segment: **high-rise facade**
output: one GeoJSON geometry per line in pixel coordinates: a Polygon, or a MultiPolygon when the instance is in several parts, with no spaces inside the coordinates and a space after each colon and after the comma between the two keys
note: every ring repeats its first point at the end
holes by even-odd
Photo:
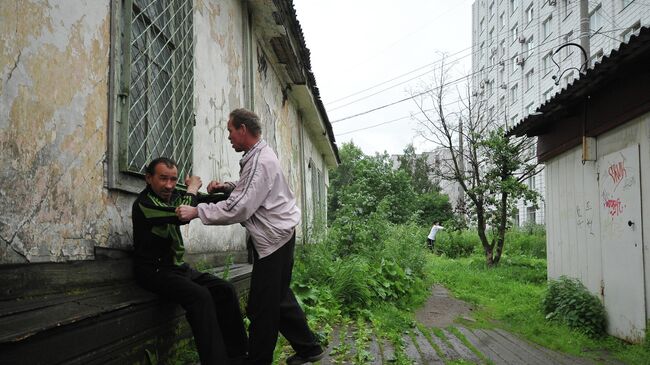
{"type": "MultiPolygon", "coordinates": [[[[587,65],[592,65],[615,49],[643,26],[650,24],[650,0],[475,0],[472,7],[472,82],[473,94],[479,101],[484,102],[489,121],[511,127],[538,108],[544,102],[579,76],[579,71],[584,62],[581,47],[586,51],[588,60],[587,65]],[[567,45],[573,43],[581,46],[567,45]]],[[[544,223],[544,202],[540,201],[537,209],[522,202],[518,202],[515,223],[519,225],[527,222],[544,223]]],[[[545,191],[544,174],[529,178],[527,183],[543,196],[545,191]]]]}

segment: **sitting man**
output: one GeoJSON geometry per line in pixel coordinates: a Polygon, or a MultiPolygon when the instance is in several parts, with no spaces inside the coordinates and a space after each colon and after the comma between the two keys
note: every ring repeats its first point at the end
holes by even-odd
{"type": "Polygon", "coordinates": [[[196,206],[199,202],[197,195],[202,183],[198,176],[189,176],[184,180],[188,190],[185,192],[176,188],[178,177],[176,162],[168,158],[161,157],[152,161],[146,169],[146,187],[139,195],[132,207],[133,235],[135,250],[135,278],[140,286],[182,306],[192,330],[202,365],[231,364],[238,364],[246,362],[247,344],[247,337],[236,291],[232,284],[215,276],[197,271],[183,262],[184,248],[180,225],[186,223],[179,220],[175,213],[176,207],[182,204],[196,206]]]}

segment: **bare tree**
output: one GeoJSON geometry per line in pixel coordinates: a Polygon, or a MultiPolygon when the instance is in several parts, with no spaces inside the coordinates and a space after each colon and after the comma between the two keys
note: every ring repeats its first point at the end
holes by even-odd
{"type": "Polygon", "coordinates": [[[496,121],[496,115],[490,115],[486,110],[486,104],[478,93],[472,93],[470,85],[464,88],[454,87],[447,81],[450,67],[443,65],[435,75],[432,83],[414,98],[419,111],[415,116],[421,126],[421,136],[441,147],[446,152],[439,172],[441,178],[456,182],[468,203],[467,210],[470,220],[476,227],[485,255],[488,266],[498,265],[504,246],[505,234],[511,223],[509,217],[517,200],[521,198],[536,203],[538,194],[525,183],[528,178],[539,173],[543,167],[537,164],[534,149],[534,141],[530,139],[507,137],[502,125],[496,121]],[[489,225],[492,232],[488,232],[489,225]],[[450,102],[451,97],[456,99],[450,102]]]}

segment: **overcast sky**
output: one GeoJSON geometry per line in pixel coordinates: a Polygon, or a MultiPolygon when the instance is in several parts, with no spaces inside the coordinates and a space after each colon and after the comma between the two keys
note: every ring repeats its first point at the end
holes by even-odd
{"type": "Polygon", "coordinates": [[[386,151],[391,154],[400,154],[408,143],[413,143],[419,153],[430,150],[432,146],[416,136],[417,123],[408,116],[417,111],[415,103],[410,100],[345,120],[338,120],[395,102],[410,96],[410,90],[422,90],[432,75],[432,69],[440,66],[441,52],[449,55],[449,60],[459,60],[453,71],[453,77],[468,74],[471,68],[471,0],[293,0],[311,55],[312,68],[339,147],[345,142],[352,140],[367,154],[386,151]],[[384,123],[376,128],[371,126],[384,123]]]}

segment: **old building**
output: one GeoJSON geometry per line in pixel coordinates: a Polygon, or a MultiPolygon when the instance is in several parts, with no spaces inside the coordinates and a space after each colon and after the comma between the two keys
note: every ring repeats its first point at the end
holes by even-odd
{"type": "MultiPolygon", "coordinates": [[[[625,41],[641,27],[650,24],[650,9],[644,1],[636,0],[475,0],[472,9],[472,83],[475,94],[485,105],[489,120],[511,127],[532,112],[541,104],[577,77],[582,66],[582,53],[578,47],[571,46],[562,48],[558,54],[554,52],[567,43],[583,44],[588,54],[589,66],[594,64],[625,41]],[[588,27],[580,29],[582,19],[588,27]]],[[[543,201],[538,210],[519,201],[516,221],[522,224],[531,221],[542,224],[546,221],[543,201]]],[[[545,188],[543,179],[536,177],[529,179],[528,184],[544,196],[545,188]]]]}
{"type": "Polygon", "coordinates": [[[638,343],[645,337],[650,310],[650,221],[650,168],[650,58],[650,28],[641,27],[640,32],[574,81],[538,108],[539,113],[529,116],[510,130],[511,135],[537,137],[537,155],[540,161],[546,164],[545,177],[546,187],[548,276],[555,279],[563,275],[579,279],[589,290],[600,297],[607,309],[608,333],[638,343]]]}
{"type": "MultiPolygon", "coordinates": [[[[173,156],[180,164],[180,175],[190,172],[202,177],[203,181],[237,179],[239,154],[233,152],[227,140],[226,126],[229,110],[243,106],[258,112],[264,124],[264,137],[278,154],[304,214],[300,235],[307,233],[315,212],[324,212],[328,169],[337,165],[337,150],[329,121],[320,100],[304,40],[291,1],[174,1],[128,0],[75,3],[64,1],[2,2],[0,16],[0,131],[2,178],[0,184],[0,263],[82,260],[92,260],[94,247],[127,248],[131,246],[130,206],[135,194],[144,186],[142,170],[148,160],[159,155],[173,156]]],[[[244,250],[243,227],[207,228],[194,223],[185,229],[190,254],[244,250]]]]}
{"type": "MultiPolygon", "coordinates": [[[[325,216],[328,170],[338,165],[337,146],[311,70],[309,54],[291,0],[114,0],[93,1],[0,1],[0,225],[1,314],[0,353],[18,358],[26,353],[41,356],[30,364],[77,360],[83,363],[121,361],[117,356],[142,356],[145,347],[156,343],[149,338],[164,333],[173,341],[181,315],[127,284],[130,268],[107,259],[127,256],[132,247],[131,204],[144,185],[143,168],[150,159],[164,155],[178,160],[180,177],[188,173],[200,176],[204,182],[237,179],[241,155],[233,151],[227,139],[227,120],[230,110],[245,106],[261,116],[264,137],[276,152],[303,214],[297,240],[307,242],[317,220],[325,216]],[[170,328],[160,328],[170,317],[170,328]],[[95,292],[101,286],[114,289],[95,292]]],[[[246,233],[242,226],[206,227],[194,222],[183,227],[188,261],[220,265],[229,257],[240,263],[246,259],[246,233]]]]}

